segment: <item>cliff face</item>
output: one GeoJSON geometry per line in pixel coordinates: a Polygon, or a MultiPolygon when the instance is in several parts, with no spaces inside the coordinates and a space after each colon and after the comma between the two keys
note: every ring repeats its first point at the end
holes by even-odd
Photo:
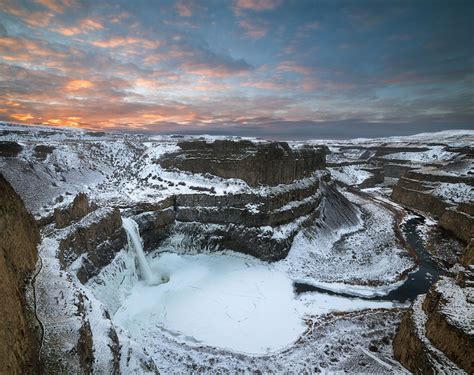
{"type": "Polygon", "coordinates": [[[164,200],[152,211],[135,210],[134,219],[138,222],[145,249],[154,249],[164,240],[174,234],[184,234],[182,246],[201,247],[210,250],[226,248],[252,255],[262,260],[271,261],[282,259],[288,254],[293,238],[297,231],[319,216],[319,206],[322,194],[321,187],[330,176],[321,174],[321,176],[299,181],[272,189],[268,194],[246,193],[217,196],[203,193],[187,194],[180,194],[164,200]]]}
{"type": "Polygon", "coordinates": [[[473,214],[474,204],[461,204],[456,208],[448,209],[444,212],[440,218],[439,225],[445,229],[450,231],[458,238],[467,243],[474,237],[474,218],[473,214]]]}
{"type": "Polygon", "coordinates": [[[122,227],[122,222],[119,210],[110,208],[99,208],[76,223],[71,225],[65,229],[60,242],[59,251],[59,258],[61,266],[65,269],[80,257],[82,258],[78,266],[76,274],[79,280],[84,283],[91,277],[96,275],[102,267],[106,266],[113,259],[117,252],[123,248],[127,242],[125,233],[122,227]]]}
{"type": "Polygon", "coordinates": [[[403,320],[393,342],[395,358],[401,362],[405,367],[417,374],[434,373],[462,373],[462,369],[468,373],[474,373],[474,361],[472,357],[474,350],[474,334],[472,328],[472,322],[474,318],[474,274],[468,263],[465,268],[460,268],[453,274],[441,278],[437,283],[432,286],[426,295],[420,295],[412,305],[403,320]]]}
{"type": "Polygon", "coordinates": [[[306,147],[296,150],[291,149],[287,143],[281,142],[264,143],[260,144],[249,141],[215,140],[214,142],[196,141],[182,142],[178,144],[183,151],[168,154],[159,161],[164,168],[174,168],[195,173],[208,173],[225,178],[238,178],[244,180],[251,186],[263,185],[274,186],[280,184],[287,184],[299,179],[310,176],[314,171],[325,167],[325,150],[321,148],[306,147]]]}
{"type": "Polygon", "coordinates": [[[54,211],[54,219],[57,228],[63,228],[69,225],[73,222],[78,220],[82,218],[92,211],[96,208],[94,205],[90,205],[88,201],[87,196],[83,193],[79,193],[75,198],[71,206],[61,210],[56,208],[54,211]]]}
{"type": "Polygon", "coordinates": [[[39,241],[39,232],[33,217],[27,212],[21,199],[0,173],[0,294],[2,299],[0,305],[0,373],[4,374],[23,373],[37,373],[39,368],[38,354],[39,342],[28,322],[24,292],[27,277],[33,272],[37,258],[37,252],[36,247],[39,241]]]}
{"type": "Polygon", "coordinates": [[[450,232],[457,238],[467,244],[474,235],[474,204],[472,204],[472,196],[474,180],[470,175],[455,176],[457,164],[455,164],[445,171],[446,167],[433,167],[407,172],[404,177],[399,178],[397,185],[393,189],[391,197],[394,201],[429,214],[439,218],[439,226],[450,232]]]}

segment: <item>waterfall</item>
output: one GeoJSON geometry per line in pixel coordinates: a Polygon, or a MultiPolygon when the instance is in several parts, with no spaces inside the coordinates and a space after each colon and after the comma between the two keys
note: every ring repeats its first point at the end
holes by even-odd
{"type": "Polygon", "coordinates": [[[152,285],[157,284],[157,279],[153,274],[145,256],[139,232],[138,224],[134,220],[130,218],[122,218],[123,227],[127,234],[129,248],[133,249],[135,253],[138,264],[140,271],[141,276],[147,284],[152,285]]]}

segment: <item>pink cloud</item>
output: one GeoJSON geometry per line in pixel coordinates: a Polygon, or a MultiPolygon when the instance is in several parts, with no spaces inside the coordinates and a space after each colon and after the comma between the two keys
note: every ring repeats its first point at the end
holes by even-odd
{"type": "Polygon", "coordinates": [[[255,39],[258,39],[263,37],[266,35],[267,31],[266,27],[261,24],[255,24],[251,22],[247,19],[242,19],[239,21],[239,25],[245,30],[245,34],[255,39]]]}
{"type": "Polygon", "coordinates": [[[176,3],[176,9],[179,15],[183,17],[191,17],[193,13],[192,10],[192,8],[190,4],[183,1],[178,1],[180,2],[176,3]]]}
{"type": "Polygon", "coordinates": [[[235,9],[238,10],[256,10],[254,11],[270,10],[274,9],[280,5],[281,1],[279,0],[237,0],[235,3],[235,9]]]}
{"type": "Polygon", "coordinates": [[[148,49],[152,49],[156,48],[160,46],[160,42],[155,40],[151,40],[143,38],[133,37],[116,37],[106,40],[99,40],[90,42],[92,45],[103,48],[115,48],[121,46],[132,45],[136,44],[148,49]]]}
{"type": "Polygon", "coordinates": [[[66,10],[65,9],[76,5],[74,0],[35,0],[35,2],[55,13],[62,13],[66,10]]]}
{"type": "Polygon", "coordinates": [[[294,61],[284,61],[278,65],[277,70],[279,71],[283,71],[297,73],[307,75],[307,74],[311,74],[313,72],[313,68],[306,66],[301,65],[297,63],[294,61]]]}
{"type": "Polygon", "coordinates": [[[56,32],[66,36],[71,36],[81,34],[85,34],[91,31],[99,30],[105,28],[99,21],[88,18],[78,21],[77,25],[71,26],[62,26],[52,29],[56,32]]]}

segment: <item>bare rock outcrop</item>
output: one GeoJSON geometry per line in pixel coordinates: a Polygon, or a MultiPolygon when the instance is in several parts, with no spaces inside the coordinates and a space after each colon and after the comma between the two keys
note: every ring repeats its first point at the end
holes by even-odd
{"type": "Polygon", "coordinates": [[[470,265],[474,265],[474,238],[472,238],[467,246],[465,251],[463,255],[461,256],[460,260],[461,264],[462,264],[467,267],[470,265]]]}
{"type": "Polygon", "coordinates": [[[445,229],[450,231],[458,238],[467,243],[474,237],[474,218],[473,214],[474,204],[462,204],[455,208],[446,209],[441,216],[439,221],[439,225],[445,229]]]}
{"type": "Polygon", "coordinates": [[[176,213],[172,204],[165,208],[161,208],[158,210],[145,212],[133,217],[139,226],[144,248],[148,250],[156,248],[161,242],[169,236],[175,223],[176,217],[176,213]]]}
{"type": "Polygon", "coordinates": [[[54,209],[54,220],[56,224],[57,228],[63,228],[80,219],[84,217],[89,213],[93,211],[97,207],[93,204],[89,204],[89,202],[86,194],[80,192],[74,199],[72,203],[69,207],[62,209],[54,209]]]}
{"type": "Polygon", "coordinates": [[[6,141],[1,141],[0,144],[0,157],[15,157],[24,149],[21,145],[16,142],[6,141]]]}
{"type": "Polygon", "coordinates": [[[176,195],[171,199],[167,199],[155,210],[135,214],[134,218],[138,223],[146,252],[154,248],[171,235],[180,233],[184,235],[183,246],[200,247],[210,250],[225,248],[250,254],[263,260],[272,261],[282,259],[288,254],[293,238],[297,231],[319,216],[319,205],[322,197],[321,186],[329,177],[328,173],[270,189],[266,194],[249,193],[229,194],[220,196],[202,193],[176,195]]]}
{"type": "Polygon", "coordinates": [[[173,168],[194,173],[208,173],[225,178],[236,178],[244,180],[251,186],[265,185],[274,186],[281,184],[287,184],[299,179],[310,176],[314,171],[325,168],[325,147],[304,147],[297,149],[292,149],[286,142],[257,143],[245,140],[238,141],[226,140],[216,140],[212,142],[200,141],[186,141],[178,143],[182,151],[166,154],[158,161],[163,168],[173,168]]]}
{"type": "Polygon", "coordinates": [[[117,208],[100,208],[90,214],[78,222],[64,229],[60,243],[59,250],[60,248],[59,258],[62,268],[70,267],[79,258],[81,258],[76,273],[79,280],[84,283],[90,278],[94,276],[115,257],[116,253],[125,247],[127,241],[125,232],[122,227],[122,222],[120,212],[117,208]]]}
{"type": "Polygon", "coordinates": [[[37,226],[32,216],[27,212],[23,202],[0,173],[0,292],[1,296],[0,311],[0,373],[4,374],[27,373],[38,373],[39,369],[38,351],[39,341],[29,321],[29,315],[25,301],[25,290],[26,280],[34,270],[37,259],[37,245],[39,241],[39,234],[37,226]]]}
{"type": "Polygon", "coordinates": [[[461,270],[456,277],[443,277],[431,287],[427,295],[419,295],[406,314],[396,335],[393,343],[395,358],[401,362],[405,367],[417,374],[450,373],[474,372],[474,361],[472,355],[474,351],[474,331],[472,325],[474,318],[474,292],[472,271],[461,270]]]}
{"type": "Polygon", "coordinates": [[[429,192],[411,189],[403,186],[400,183],[393,188],[391,198],[395,201],[407,206],[430,214],[439,217],[443,214],[448,207],[452,207],[452,205],[443,201],[429,193],[429,192]]]}
{"type": "Polygon", "coordinates": [[[462,287],[451,278],[443,278],[431,288],[427,294],[423,303],[423,309],[427,315],[426,330],[426,336],[434,346],[442,351],[455,363],[465,370],[470,373],[474,373],[474,359],[471,354],[474,353],[474,328],[471,326],[474,321],[474,288],[466,286],[462,287]]]}

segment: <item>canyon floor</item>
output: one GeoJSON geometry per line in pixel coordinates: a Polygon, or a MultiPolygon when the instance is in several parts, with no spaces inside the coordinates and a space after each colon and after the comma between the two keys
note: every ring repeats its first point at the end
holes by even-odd
{"type": "Polygon", "coordinates": [[[473,132],[461,130],[382,139],[314,140],[303,142],[272,142],[254,138],[199,136],[157,136],[95,132],[0,123],[0,187],[11,194],[2,198],[2,219],[8,229],[2,235],[2,252],[10,279],[0,287],[24,290],[21,306],[12,312],[28,324],[11,322],[13,329],[31,332],[31,337],[15,336],[17,364],[28,355],[37,356],[37,368],[46,373],[319,373],[472,373],[474,345],[474,203],[473,132]],[[14,258],[15,237],[15,227],[33,233],[26,241],[31,257],[21,281],[9,275],[19,269],[14,258]],[[11,200],[28,212],[30,219],[21,219],[11,200]]]}

